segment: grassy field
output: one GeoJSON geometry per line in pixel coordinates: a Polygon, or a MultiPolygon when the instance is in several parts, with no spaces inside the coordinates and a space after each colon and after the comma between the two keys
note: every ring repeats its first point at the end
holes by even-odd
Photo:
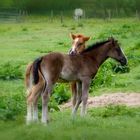
{"type": "Polygon", "coordinates": [[[121,107],[120,111],[117,106],[112,108],[97,108],[93,110],[93,109],[88,111],[88,115],[84,118],[77,117],[76,120],[72,120],[70,115],[70,111],[56,112],[50,113],[50,114],[52,118],[51,122],[46,126],[45,126],[41,124],[33,124],[28,126],[24,124],[23,118],[18,118],[17,122],[13,121],[1,122],[0,125],[0,138],[6,140],[14,140],[18,139],[23,140],[31,140],[29,139],[38,140],[52,139],[61,140],[61,139],[68,140],[78,140],[76,139],[85,140],[94,140],[92,139],[99,140],[109,140],[113,139],[118,140],[139,140],[140,136],[140,116],[139,118],[140,113],[140,109],[133,109],[121,107]]]}
{"type": "MultiPolygon", "coordinates": [[[[60,23],[59,19],[55,19],[52,23],[47,17],[31,17],[31,18],[19,23],[0,23],[0,96],[0,135],[0,139],[10,139],[12,140],[19,139],[23,140],[28,139],[76,139],[118,139],[140,139],[140,108],[133,109],[129,108],[125,108],[122,114],[106,117],[102,116],[101,110],[106,111],[110,111],[110,108],[96,109],[89,110],[89,115],[84,118],[85,119],[79,117],[75,120],[71,120],[70,115],[70,111],[59,112],[56,111],[50,114],[52,119],[48,126],[43,126],[39,124],[36,125],[26,126],[24,121],[26,112],[25,91],[23,79],[26,65],[37,57],[53,51],[63,52],[67,53],[71,46],[71,40],[69,36],[69,32],[77,33],[81,33],[92,37],[88,44],[98,41],[106,39],[111,36],[118,39],[128,59],[129,64],[127,68],[120,68],[115,61],[109,60],[101,67],[90,89],[90,95],[93,96],[111,92],[140,92],[140,26],[140,20],[132,18],[122,19],[112,19],[111,21],[107,21],[96,19],[89,19],[78,22],[65,18],[64,23],[60,23]],[[131,113],[124,113],[129,111],[131,113]],[[115,72],[116,69],[118,73],[115,72]]],[[[58,93],[56,91],[67,93],[68,85],[59,85],[54,92],[58,93]]],[[[71,96],[69,91],[67,97],[71,96]]],[[[49,106],[55,106],[53,104],[49,106]]]]}

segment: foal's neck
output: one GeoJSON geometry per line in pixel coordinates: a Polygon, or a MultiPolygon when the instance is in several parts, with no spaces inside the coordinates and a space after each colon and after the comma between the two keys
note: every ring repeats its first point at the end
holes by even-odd
{"type": "Polygon", "coordinates": [[[108,43],[105,44],[94,49],[87,53],[87,54],[94,62],[94,64],[95,62],[98,67],[103,63],[104,63],[104,61],[108,58],[107,53],[108,55],[109,48],[110,48],[108,43]]]}

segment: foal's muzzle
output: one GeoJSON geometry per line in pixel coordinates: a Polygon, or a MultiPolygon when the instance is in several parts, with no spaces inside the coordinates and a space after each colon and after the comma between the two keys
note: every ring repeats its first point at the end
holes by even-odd
{"type": "Polygon", "coordinates": [[[127,65],[127,59],[124,57],[120,59],[119,62],[120,62],[122,66],[127,65]]]}
{"type": "Polygon", "coordinates": [[[71,49],[70,48],[69,55],[75,55],[76,53],[76,51],[74,51],[71,49]]]}

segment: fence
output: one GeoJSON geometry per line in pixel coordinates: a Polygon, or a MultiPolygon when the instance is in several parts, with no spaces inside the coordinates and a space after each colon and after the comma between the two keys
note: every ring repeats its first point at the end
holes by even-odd
{"type": "Polygon", "coordinates": [[[27,12],[23,11],[25,10],[21,10],[14,8],[7,8],[9,9],[5,8],[1,8],[0,11],[0,20],[1,22],[6,21],[17,21],[17,22],[22,20],[24,15],[27,15],[27,12]]]}
{"type": "MultiPolygon", "coordinates": [[[[67,17],[74,18],[74,9],[72,10],[46,10],[40,11],[33,13],[27,13],[27,11],[25,10],[20,10],[16,8],[0,8],[0,21],[14,21],[18,22],[24,20],[24,16],[31,15],[47,15],[52,22],[55,17],[59,17],[60,18],[60,22],[63,23],[64,19],[64,17],[67,17]]],[[[134,13],[129,13],[127,16],[125,12],[122,8],[120,11],[116,10],[113,11],[109,9],[103,9],[96,11],[98,10],[90,9],[83,9],[84,13],[82,18],[86,18],[84,19],[91,18],[97,18],[108,19],[120,17],[138,17],[136,18],[140,19],[140,14],[138,10],[132,12],[134,13]]]]}

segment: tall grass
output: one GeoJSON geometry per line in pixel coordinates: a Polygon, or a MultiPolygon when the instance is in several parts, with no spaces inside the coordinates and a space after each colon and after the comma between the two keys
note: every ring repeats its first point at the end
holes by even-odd
{"type": "Polygon", "coordinates": [[[19,79],[23,79],[23,75],[22,71],[20,67],[21,67],[20,64],[13,64],[9,62],[6,63],[1,65],[0,66],[0,79],[6,80],[19,79]]]}

